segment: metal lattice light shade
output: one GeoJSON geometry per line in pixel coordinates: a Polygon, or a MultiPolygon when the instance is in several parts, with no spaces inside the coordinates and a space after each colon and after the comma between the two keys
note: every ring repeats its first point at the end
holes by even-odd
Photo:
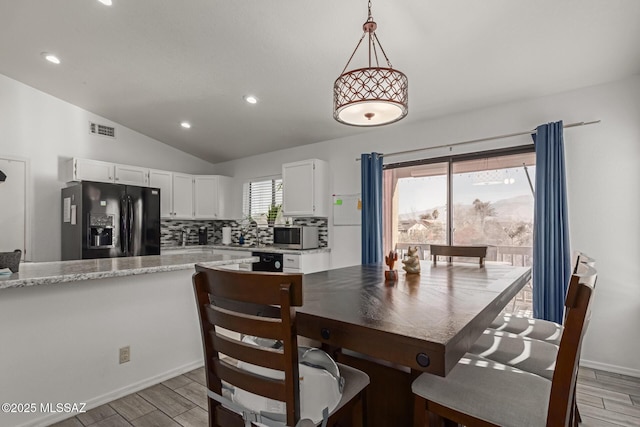
{"type": "Polygon", "coordinates": [[[393,68],[375,33],[377,26],[371,15],[371,2],[368,4],[368,18],[363,27],[364,32],[342,73],[336,80],[334,84],[334,118],[341,123],[356,126],[376,126],[388,124],[398,121],[405,117],[408,112],[408,80],[405,74],[393,68]],[[369,41],[369,66],[345,72],[350,62],[367,34],[369,41]],[[378,63],[378,48],[382,53],[389,67],[380,67],[378,63]],[[372,53],[376,63],[372,68],[372,53]]]}

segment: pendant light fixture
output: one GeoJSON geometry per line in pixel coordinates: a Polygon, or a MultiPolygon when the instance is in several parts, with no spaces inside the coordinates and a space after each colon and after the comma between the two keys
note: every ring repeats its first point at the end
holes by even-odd
{"type": "Polygon", "coordinates": [[[368,19],[363,25],[363,34],[342,72],[334,84],[334,119],[344,124],[356,126],[378,126],[393,123],[400,120],[408,114],[408,80],[405,74],[393,68],[376,34],[377,25],[373,20],[371,12],[371,0],[368,4],[368,19]],[[354,69],[346,71],[350,63],[366,35],[368,38],[368,67],[354,69]],[[386,61],[387,67],[380,67],[378,59],[378,49],[386,61]]]}

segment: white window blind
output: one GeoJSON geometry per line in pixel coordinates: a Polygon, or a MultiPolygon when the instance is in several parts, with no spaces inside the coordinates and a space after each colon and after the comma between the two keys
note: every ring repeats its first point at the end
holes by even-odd
{"type": "Polygon", "coordinates": [[[281,206],[283,194],[282,189],[282,178],[262,178],[253,181],[245,182],[243,190],[243,215],[254,218],[258,216],[267,214],[271,206],[281,206]]]}

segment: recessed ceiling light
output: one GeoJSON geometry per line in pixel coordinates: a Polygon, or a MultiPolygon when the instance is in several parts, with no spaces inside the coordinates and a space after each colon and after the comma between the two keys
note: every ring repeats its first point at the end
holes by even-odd
{"type": "Polygon", "coordinates": [[[111,6],[112,4],[112,0],[97,0],[101,3],[107,6],[111,6]]]}
{"type": "Polygon", "coordinates": [[[183,128],[188,129],[192,128],[191,127],[191,124],[188,122],[184,121],[180,124],[183,128]]]}
{"type": "Polygon", "coordinates": [[[245,97],[244,95],[244,100],[248,103],[252,104],[256,104],[258,101],[258,100],[255,96],[251,95],[246,95],[245,97]]]}
{"type": "Polygon", "coordinates": [[[44,52],[43,51],[42,55],[46,60],[56,65],[61,63],[60,59],[56,56],[52,54],[44,52]]]}

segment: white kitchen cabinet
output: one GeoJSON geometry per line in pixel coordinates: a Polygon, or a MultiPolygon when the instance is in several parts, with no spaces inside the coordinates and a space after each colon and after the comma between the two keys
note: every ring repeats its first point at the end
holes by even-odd
{"type": "Polygon", "coordinates": [[[227,190],[230,184],[230,178],[224,176],[214,175],[200,175],[194,177],[194,214],[196,219],[224,219],[227,215],[226,209],[228,205],[226,198],[227,194],[227,190]]]}
{"type": "Polygon", "coordinates": [[[232,196],[232,178],[230,177],[219,175],[218,179],[217,202],[218,206],[217,219],[231,219],[238,218],[242,216],[240,203],[237,205],[238,209],[234,210],[231,202],[232,196]]]}
{"type": "Polygon", "coordinates": [[[218,175],[194,175],[105,162],[86,159],[74,158],[68,161],[64,173],[67,182],[76,181],[91,181],[116,183],[126,185],[134,185],[158,188],[161,190],[161,219],[228,219],[238,215],[231,211],[230,196],[231,178],[218,175]]]}
{"type": "Polygon", "coordinates": [[[310,216],[327,217],[329,205],[328,200],[328,163],[321,160],[315,159],[308,160],[285,164],[282,167],[283,191],[283,214],[286,216],[310,216]]]}
{"type": "Polygon", "coordinates": [[[172,194],[172,219],[193,219],[194,215],[193,205],[194,199],[194,177],[191,175],[179,173],[172,173],[172,185],[173,189],[172,194]]]}
{"type": "Polygon", "coordinates": [[[67,162],[67,168],[66,177],[67,182],[76,181],[114,182],[114,164],[111,163],[87,159],[73,158],[67,162]]]}
{"type": "Polygon", "coordinates": [[[173,218],[172,214],[173,212],[172,198],[173,190],[173,173],[168,171],[156,170],[149,170],[149,187],[160,188],[160,210],[161,218],[173,218]]]}
{"type": "Polygon", "coordinates": [[[319,252],[321,253],[301,254],[283,254],[283,272],[298,273],[308,274],[326,270],[329,269],[329,253],[325,252],[319,252]]]}
{"type": "Polygon", "coordinates": [[[194,176],[194,219],[209,219],[218,218],[218,176],[194,176]]]}
{"type": "Polygon", "coordinates": [[[115,182],[118,184],[142,186],[146,187],[149,186],[149,169],[135,166],[115,164],[115,182]]]}

